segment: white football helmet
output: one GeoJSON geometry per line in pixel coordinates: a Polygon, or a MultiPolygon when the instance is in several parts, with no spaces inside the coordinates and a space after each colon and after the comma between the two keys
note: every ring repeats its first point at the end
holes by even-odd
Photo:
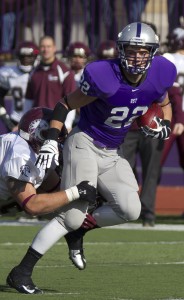
{"type": "Polygon", "coordinates": [[[118,35],[117,44],[117,48],[118,50],[121,63],[121,65],[128,73],[135,74],[143,74],[150,66],[152,60],[159,47],[159,38],[151,27],[144,23],[137,22],[127,25],[118,35]],[[148,49],[149,51],[149,57],[145,59],[144,63],[144,67],[137,63],[137,66],[136,64],[132,66],[128,64],[128,58],[125,53],[126,46],[135,46],[148,49]]]}

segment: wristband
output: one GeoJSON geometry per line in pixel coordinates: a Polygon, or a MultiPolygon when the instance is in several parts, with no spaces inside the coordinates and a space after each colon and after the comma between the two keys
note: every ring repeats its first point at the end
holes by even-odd
{"type": "Polygon", "coordinates": [[[53,140],[58,141],[59,136],[60,134],[60,130],[56,128],[49,128],[47,136],[48,141],[49,140],[53,140]]]}
{"type": "Polygon", "coordinates": [[[59,102],[58,102],[55,107],[52,115],[52,120],[54,120],[64,123],[66,119],[67,115],[69,111],[68,110],[63,103],[59,102]]]}
{"type": "Polygon", "coordinates": [[[68,200],[69,202],[73,201],[77,199],[79,199],[80,196],[78,190],[77,186],[73,186],[75,187],[72,187],[66,190],[65,191],[67,195],[68,200]]]}

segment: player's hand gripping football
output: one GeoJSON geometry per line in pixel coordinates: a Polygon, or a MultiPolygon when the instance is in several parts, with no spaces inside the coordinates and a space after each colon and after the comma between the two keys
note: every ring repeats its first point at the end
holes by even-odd
{"type": "Polygon", "coordinates": [[[154,139],[160,139],[164,140],[168,139],[171,132],[171,128],[170,126],[171,122],[168,120],[164,120],[157,117],[154,117],[154,120],[157,124],[157,128],[155,129],[153,129],[147,126],[141,127],[141,129],[142,133],[146,136],[149,136],[154,139]]]}
{"type": "Polygon", "coordinates": [[[38,157],[35,164],[37,168],[40,168],[44,170],[51,168],[55,169],[55,167],[59,165],[59,156],[58,143],[54,140],[45,140],[45,141],[40,150],[39,153],[38,157]]]}

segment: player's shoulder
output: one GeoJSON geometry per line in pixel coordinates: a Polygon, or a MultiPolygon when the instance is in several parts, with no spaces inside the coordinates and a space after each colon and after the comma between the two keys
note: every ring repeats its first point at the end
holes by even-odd
{"type": "Polygon", "coordinates": [[[119,81],[121,77],[121,71],[119,65],[119,60],[117,59],[111,59],[107,60],[99,60],[91,62],[85,66],[84,73],[85,75],[86,71],[95,82],[98,80],[103,80],[103,82],[105,77],[106,82],[119,82],[119,81]]]}
{"type": "Polygon", "coordinates": [[[14,76],[14,77],[18,75],[20,73],[19,68],[15,65],[11,65],[13,66],[4,66],[0,67],[0,75],[6,77],[10,76],[14,76]]]}
{"type": "Polygon", "coordinates": [[[106,60],[96,60],[91,62],[86,65],[85,69],[90,70],[95,70],[93,71],[98,70],[96,71],[101,70],[112,70],[112,68],[117,67],[115,68],[119,68],[119,60],[117,59],[110,59],[106,60]]]}
{"type": "Polygon", "coordinates": [[[27,153],[30,153],[30,147],[28,143],[23,138],[19,136],[18,132],[12,132],[5,134],[1,135],[2,145],[7,143],[7,144],[11,145],[11,152],[17,152],[18,155],[21,156],[27,155],[27,153]],[[21,148],[21,152],[20,150],[21,148]]]}
{"type": "Polygon", "coordinates": [[[94,61],[87,64],[84,70],[81,82],[82,83],[87,81],[89,85],[90,86],[94,88],[95,93],[90,95],[94,96],[103,97],[107,98],[115,94],[120,87],[121,85],[121,72],[119,67],[118,60],[97,60],[99,61],[94,61]]]}
{"type": "Polygon", "coordinates": [[[172,86],[175,80],[176,80],[177,72],[175,65],[167,59],[161,55],[157,55],[159,56],[155,56],[152,62],[151,67],[148,71],[148,77],[151,82],[157,84],[155,85],[160,86],[166,89],[172,86]]]}
{"type": "Polygon", "coordinates": [[[155,66],[164,72],[168,69],[175,71],[174,70],[176,71],[176,68],[173,62],[172,62],[162,55],[156,55],[153,60],[153,66],[155,66]]]}

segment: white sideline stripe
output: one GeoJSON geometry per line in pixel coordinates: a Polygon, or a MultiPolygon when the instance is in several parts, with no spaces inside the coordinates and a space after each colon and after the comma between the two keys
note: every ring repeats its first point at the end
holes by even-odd
{"type": "Polygon", "coordinates": [[[82,295],[80,293],[66,292],[57,292],[53,293],[49,292],[44,292],[43,296],[44,295],[82,295]]]}
{"type": "MultiPolygon", "coordinates": [[[[184,231],[184,225],[180,224],[179,225],[171,224],[157,224],[153,227],[143,227],[141,223],[133,223],[129,222],[131,223],[126,223],[124,224],[105,227],[102,229],[116,229],[135,230],[139,230],[162,231],[184,231]]],[[[0,226],[30,226],[43,225],[49,222],[50,221],[33,221],[35,222],[30,221],[26,221],[22,222],[18,221],[0,221],[0,226]]]]}
{"type": "MultiPolygon", "coordinates": [[[[184,300],[183,298],[168,298],[166,299],[154,299],[157,300],[184,300]]],[[[115,297],[109,299],[114,300],[132,300],[134,299],[129,299],[125,298],[127,299],[121,298],[113,298],[115,297]]]]}
{"type": "MultiPolygon", "coordinates": [[[[184,241],[165,241],[161,241],[155,242],[157,241],[143,242],[127,242],[121,241],[123,242],[85,242],[85,245],[93,246],[97,246],[101,245],[106,246],[112,245],[110,246],[125,245],[173,245],[184,244],[184,241]]],[[[30,242],[23,243],[3,242],[5,243],[0,243],[0,246],[29,246],[30,244],[30,242]]],[[[66,242],[59,242],[54,245],[56,246],[67,246],[66,242]]]]}

